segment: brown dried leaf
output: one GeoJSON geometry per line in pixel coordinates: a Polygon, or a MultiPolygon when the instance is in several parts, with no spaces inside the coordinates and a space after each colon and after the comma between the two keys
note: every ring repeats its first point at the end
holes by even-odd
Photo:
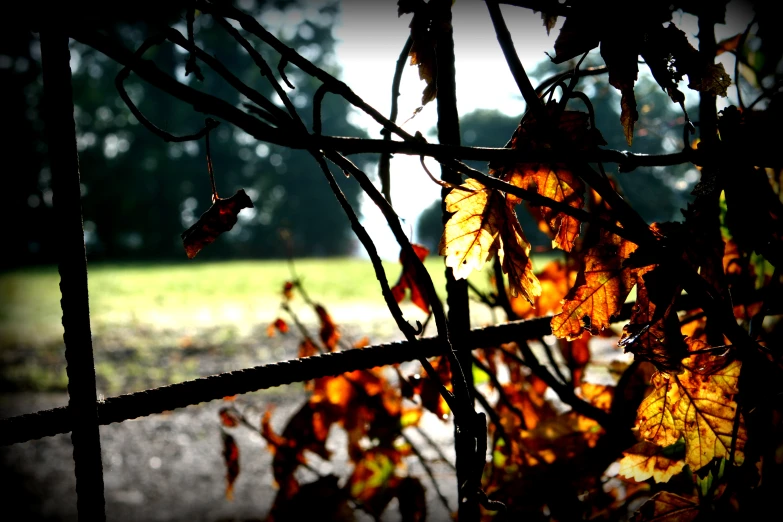
{"type": "Polygon", "coordinates": [[[237,193],[229,198],[217,199],[209,209],[200,217],[198,221],[185,231],[181,236],[188,257],[192,259],[205,246],[215,241],[219,235],[232,229],[236,223],[238,213],[244,208],[253,208],[252,202],[243,189],[239,189],[237,193]]]}
{"type": "Polygon", "coordinates": [[[632,522],[691,522],[697,518],[699,514],[699,505],[697,500],[684,497],[666,491],[662,491],[657,493],[649,500],[637,511],[632,518],[632,522]]]}
{"type": "Polygon", "coordinates": [[[505,197],[501,192],[485,187],[475,179],[470,179],[459,188],[452,190],[446,198],[446,211],[454,213],[445,226],[439,246],[439,254],[446,256],[446,266],[451,267],[456,279],[465,279],[473,270],[481,270],[486,262],[497,252],[500,257],[504,272],[509,274],[510,288],[512,295],[521,294],[530,301],[542,292],[537,279],[532,272],[532,264],[529,259],[530,245],[527,241],[511,205],[507,204],[505,197]]]}
{"type": "Polygon", "coordinates": [[[315,309],[321,323],[320,338],[329,351],[334,351],[341,336],[341,335],[331,317],[324,307],[322,305],[316,304],[315,309]]]}
{"type": "Polygon", "coordinates": [[[576,284],[565,299],[562,312],[551,319],[552,333],[560,338],[575,339],[581,336],[585,330],[594,334],[609,327],[612,317],[619,313],[623,303],[637,280],[638,268],[623,267],[623,263],[638,246],[610,232],[604,231],[599,243],[585,253],[583,270],[578,274],[576,284]]]}
{"type": "MultiPolygon", "coordinates": [[[[406,251],[402,250],[400,256],[400,262],[403,267],[403,271],[397,283],[391,289],[392,294],[399,304],[405,296],[406,290],[410,288],[410,296],[413,303],[426,313],[429,313],[429,302],[426,292],[419,288],[415,275],[415,265],[407,257],[406,251]]],[[[423,262],[429,253],[429,249],[422,245],[416,244],[410,244],[419,260],[423,262]]]]}
{"type": "Polygon", "coordinates": [[[223,447],[223,452],[224,462],[226,466],[226,484],[225,497],[229,500],[233,500],[233,494],[234,484],[240,472],[239,459],[239,451],[233,436],[224,432],[222,433],[223,447]]]}

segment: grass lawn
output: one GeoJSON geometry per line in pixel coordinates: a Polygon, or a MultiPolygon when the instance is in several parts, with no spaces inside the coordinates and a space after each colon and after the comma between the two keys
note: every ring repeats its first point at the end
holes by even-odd
{"type": "MultiPolygon", "coordinates": [[[[278,316],[289,318],[279,309],[282,286],[291,276],[286,260],[137,264],[94,264],[89,267],[91,323],[99,378],[115,382],[109,392],[125,391],[229,369],[225,367],[204,367],[205,357],[220,365],[221,357],[257,357],[240,364],[258,364],[257,360],[282,358],[282,350],[296,349],[298,334],[281,339],[266,339],[265,328],[278,316]],[[185,358],[170,360],[171,353],[185,358]],[[183,375],[170,374],[175,370],[183,375]]],[[[61,389],[65,384],[59,285],[57,267],[39,267],[0,273],[0,378],[25,388],[61,389]]],[[[360,258],[297,259],[295,268],[312,300],[324,304],[337,324],[356,339],[367,334],[374,343],[401,337],[381,295],[371,262],[360,258]]],[[[434,256],[425,261],[441,298],[445,300],[445,279],[442,258],[434,256]]],[[[296,296],[291,306],[304,324],[317,324],[317,316],[296,296]]],[[[427,316],[406,299],[401,305],[408,321],[424,320],[427,316]]],[[[489,289],[490,266],[484,272],[471,276],[471,283],[484,290],[489,289]]],[[[394,261],[384,263],[391,285],[397,281],[402,267],[394,261]]],[[[484,305],[473,306],[477,313],[488,313],[484,305]]],[[[540,266],[550,258],[542,257],[533,263],[540,266]]]]}
{"type": "MultiPolygon", "coordinates": [[[[94,264],[89,267],[89,288],[92,325],[96,332],[113,325],[140,325],[175,328],[179,326],[221,324],[249,325],[274,320],[279,306],[282,286],[291,276],[287,262],[278,260],[149,264],[94,264]]],[[[61,334],[59,276],[55,266],[0,273],[0,345],[11,343],[36,344],[58,338],[61,334]]],[[[312,299],[323,304],[336,316],[348,321],[347,313],[388,316],[370,260],[344,258],[296,260],[296,269],[312,299]]],[[[428,257],[425,263],[441,297],[445,299],[445,280],[442,257],[428,257]]],[[[400,263],[386,262],[385,269],[392,285],[400,275],[400,263]]],[[[488,289],[489,271],[471,276],[471,281],[479,288],[488,289]]],[[[548,259],[540,259],[536,264],[541,264],[548,259]]]]}

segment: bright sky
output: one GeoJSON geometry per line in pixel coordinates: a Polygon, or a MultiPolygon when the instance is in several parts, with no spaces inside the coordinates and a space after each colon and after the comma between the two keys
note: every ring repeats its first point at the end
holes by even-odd
{"type": "MultiPolygon", "coordinates": [[[[397,2],[345,1],[342,6],[341,23],[335,29],[337,59],[342,68],[344,81],[367,102],[384,114],[389,115],[391,100],[391,85],[396,61],[409,33],[410,15],[397,16],[397,2]]],[[[482,0],[459,0],[454,3],[453,17],[456,63],[457,102],[460,116],[481,108],[496,109],[510,115],[520,115],[524,110],[524,104],[495,37],[487,9],[482,0]]],[[[392,199],[396,211],[413,232],[418,214],[440,196],[440,188],[429,180],[416,157],[399,155],[391,161],[392,199]]],[[[554,54],[554,42],[563,22],[562,17],[548,36],[539,14],[526,9],[509,6],[500,6],[524,67],[530,72],[539,61],[546,59],[545,51],[554,54]]],[[[374,240],[381,256],[387,259],[398,259],[399,249],[381,214],[372,203],[365,201],[361,208],[364,223],[374,240]]],[[[400,91],[398,123],[407,120],[419,105],[424,83],[419,80],[417,68],[408,66],[404,72],[400,91]]],[[[752,14],[735,1],[729,7],[726,25],[715,26],[719,41],[744,30],[752,14]]],[[[432,101],[419,115],[402,126],[410,133],[421,131],[431,142],[438,139],[427,133],[436,126],[436,102],[432,101]]],[[[695,18],[689,15],[674,17],[675,24],[687,33],[693,45],[697,46],[695,18]]],[[[371,136],[379,137],[380,126],[368,116],[357,112],[352,118],[352,122],[366,129],[371,136]]],[[[719,58],[733,77],[733,58],[727,53],[719,58]]],[[[427,163],[433,173],[439,173],[437,163],[427,163]]]]}

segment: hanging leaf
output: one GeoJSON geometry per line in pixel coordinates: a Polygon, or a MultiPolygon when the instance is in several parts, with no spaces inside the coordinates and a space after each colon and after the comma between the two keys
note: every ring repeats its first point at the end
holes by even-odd
{"type": "Polygon", "coordinates": [[[379,517],[395,494],[400,480],[394,473],[400,462],[399,454],[394,450],[382,448],[374,448],[364,453],[362,458],[356,465],[348,481],[351,497],[360,502],[364,509],[377,519],[379,517]]]}
{"type": "Polygon", "coordinates": [[[334,351],[341,336],[341,335],[331,317],[324,307],[320,304],[315,305],[315,310],[319,318],[321,324],[320,333],[320,338],[329,351],[334,351]]]}
{"type": "MultiPolygon", "coordinates": [[[[400,262],[403,267],[403,271],[397,283],[391,289],[392,294],[399,304],[405,296],[406,290],[410,288],[410,296],[413,303],[426,313],[429,313],[429,302],[426,292],[419,288],[415,275],[415,266],[412,261],[407,258],[407,252],[402,250],[400,256],[400,262]]],[[[421,245],[415,244],[410,244],[419,260],[423,262],[429,253],[429,249],[421,245]]]]}
{"type": "Polygon", "coordinates": [[[551,319],[552,333],[558,337],[573,340],[581,336],[585,330],[594,334],[609,327],[612,317],[618,314],[626,298],[637,281],[638,268],[624,267],[623,263],[638,246],[610,232],[603,230],[600,242],[585,253],[583,270],[579,272],[574,288],[570,291],[563,304],[563,311],[551,319]]]}
{"type": "Polygon", "coordinates": [[[207,245],[215,241],[219,235],[232,229],[237,222],[237,215],[244,208],[253,208],[252,202],[243,189],[239,189],[237,193],[229,198],[219,198],[212,205],[196,222],[181,235],[187,256],[192,259],[207,245]]]}
{"type": "Polygon", "coordinates": [[[451,191],[445,200],[447,211],[454,213],[445,226],[439,246],[439,254],[446,256],[446,266],[451,267],[456,279],[466,279],[471,272],[482,269],[485,263],[497,252],[500,257],[504,272],[509,274],[510,289],[513,295],[520,294],[530,301],[542,292],[537,279],[532,271],[532,263],[529,258],[530,246],[525,237],[511,205],[507,203],[503,193],[485,187],[475,179],[470,179],[459,188],[451,191]]]}
{"type": "Polygon", "coordinates": [[[236,410],[232,408],[224,408],[219,409],[219,415],[221,423],[224,427],[232,428],[238,426],[241,422],[240,416],[236,410]]]}
{"type": "Polygon", "coordinates": [[[437,21],[432,19],[434,11],[428,4],[421,0],[398,0],[398,15],[414,13],[409,25],[412,44],[409,53],[411,66],[418,66],[419,78],[426,83],[421,100],[422,106],[435,99],[437,92],[437,67],[436,44],[438,33],[442,28],[443,21],[437,21]]]}
{"type": "Polygon", "coordinates": [[[267,337],[273,337],[278,331],[282,334],[286,334],[289,330],[288,324],[281,318],[278,318],[268,326],[267,331],[267,337]]]}
{"type": "Polygon", "coordinates": [[[229,500],[233,500],[234,484],[240,472],[239,459],[239,451],[234,438],[229,433],[222,432],[223,448],[223,455],[226,468],[226,484],[225,497],[229,500]]]}

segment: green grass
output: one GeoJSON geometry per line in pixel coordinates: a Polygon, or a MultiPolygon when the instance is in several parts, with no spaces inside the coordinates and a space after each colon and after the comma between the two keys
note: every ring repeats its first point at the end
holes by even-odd
{"type": "MultiPolygon", "coordinates": [[[[204,372],[199,367],[205,359],[218,360],[247,357],[259,343],[268,345],[274,340],[266,340],[265,327],[279,316],[289,319],[280,310],[282,286],[291,276],[287,261],[250,261],[138,264],[94,264],[89,267],[89,282],[91,321],[99,381],[107,392],[114,394],[195,377],[204,372]]],[[[0,385],[16,389],[62,389],[65,385],[59,283],[57,267],[42,267],[0,273],[0,355],[4,367],[0,373],[0,385]]],[[[335,259],[302,259],[295,262],[297,272],[310,298],[325,305],[338,325],[354,324],[354,330],[378,342],[400,335],[383,300],[370,260],[340,258],[335,259]]],[[[425,261],[440,296],[445,299],[445,278],[442,258],[432,256],[425,261]]],[[[296,295],[291,305],[303,323],[317,323],[315,313],[296,295]]],[[[426,316],[406,299],[401,306],[408,320],[423,320],[426,316]]],[[[391,285],[395,284],[402,268],[398,262],[385,262],[385,269],[391,285]]],[[[483,290],[489,290],[489,270],[472,276],[472,283],[483,290]]],[[[534,261],[534,265],[541,265],[549,259],[545,257],[534,261]]]]}

